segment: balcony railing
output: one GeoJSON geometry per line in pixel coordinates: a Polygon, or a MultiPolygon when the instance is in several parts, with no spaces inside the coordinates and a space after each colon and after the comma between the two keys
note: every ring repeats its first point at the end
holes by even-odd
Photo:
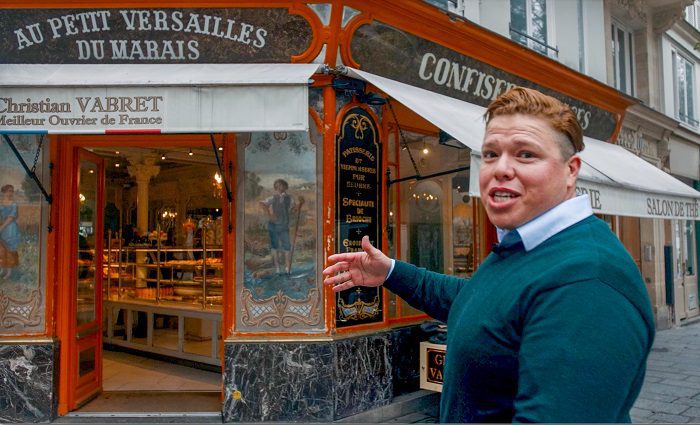
{"type": "MultiPolygon", "coordinates": [[[[515,35],[523,37],[544,48],[547,56],[558,58],[559,49],[557,47],[548,45],[547,43],[539,39],[535,38],[528,34],[518,30],[512,27],[510,23],[509,24],[510,37],[521,44],[527,47],[532,48],[528,43],[523,43],[513,36],[515,35]],[[549,53],[552,52],[552,54],[549,53]]],[[[542,53],[545,53],[538,49],[532,49],[542,53]]]]}

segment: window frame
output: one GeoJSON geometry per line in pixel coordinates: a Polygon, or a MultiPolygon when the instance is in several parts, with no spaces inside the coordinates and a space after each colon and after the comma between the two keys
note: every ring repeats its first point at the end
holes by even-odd
{"type": "Polygon", "coordinates": [[[546,35],[544,40],[540,40],[533,35],[533,16],[532,12],[533,8],[533,0],[521,0],[525,2],[525,31],[515,28],[512,23],[513,9],[513,0],[510,3],[509,30],[510,38],[517,43],[521,44],[543,55],[557,59],[559,50],[555,43],[554,18],[554,2],[550,0],[544,0],[544,15],[545,31],[546,35]],[[524,36],[524,42],[517,39],[524,36]],[[537,48],[538,47],[544,49],[544,52],[537,48]]]}
{"type": "Polygon", "coordinates": [[[671,62],[672,68],[672,76],[674,99],[674,114],[675,118],[684,123],[697,128],[700,123],[697,119],[697,114],[695,110],[695,104],[696,96],[694,70],[695,72],[695,62],[691,60],[678,49],[674,48],[671,52],[672,58],[671,62]],[[678,69],[679,61],[684,65],[686,77],[682,93],[681,92],[678,69]],[[687,86],[688,65],[690,68],[690,81],[691,85],[689,93],[687,86]],[[684,110],[681,112],[681,97],[683,97],[684,103],[684,110]],[[688,106],[690,102],[690,109],[688,106]]]}
{"type": "Polygon", "coordinates": [[[613,71],[613,81],[615,88],[629,95],[636,96],[636,69],[634,60],[635,50],[634,36],[633,32],[614,19],[611,23],[611,34],[613,71]],[[625,52],[621,52],[619,34],[622,31],[624,39],[625,52]],[[625,60],[625,70],[620,70],[620,53],[624,53],[623,59],[625,60]],[[625,84],[623,86],[621,77],[624,77],[625,84]]]}

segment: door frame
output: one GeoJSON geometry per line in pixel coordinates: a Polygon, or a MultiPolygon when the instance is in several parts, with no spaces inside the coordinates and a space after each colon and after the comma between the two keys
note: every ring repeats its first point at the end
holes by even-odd
{"type": "Polygon", "coordinates": [[[61,169],[59,174],[60,188],[57,198],[59,212],[57,220],[57,239],[64,242],[56,245],[57,319],[57,334],[60,339],[59,415],[65,414],[74,409],[100,392],[102,383],[101,348],[102,298],[101,285],[102,275],[101,262],[101,232],[104,192],[104,168],[102,160],[97,156],[74,146],[63,146],[59,150],[61,169]],[[96,230],[95,243],[96,247],[95,264],[95,318],[91,325],[77,327],[77,288],[75,284],[77,278],[78,224],[78,198],[79,188],[78,173],[82,157],[98,163],[98,177],[102,176],[96,187],[96,230]],[[78,363],[81,347],[95,346],[95,370],[82,378],[78,378],[79,368],[78,363]],[[87,338],[81,339],[79,334],[86,334],[87,338]],[[93,329],[97,323],[97,332],[93,329]]]}
{"type": "MultiPolygon", "coordinates": [[[[78,149],[90,147],[120,147],[124,146],[160,149],[166,149],[170,147],[211,146],[210,134],[121,134],[119,135],[67,135],[57,136],[55,156],[53,162],[58,165],[54,171],[54,209],[56,216],[56,243],[54,248],[53,265],[48,266],[55,272],[55,291],[56,333],[60,341],[58,405],[58,415],[65,415],[76,408],[71,392],[72,387],[76,384],[74,375],[70,369],[75,370],[76,366],[71,359],[71,350],[76,350],[71,326],[75,323],[75,293],[74,282],[77,263],[77,223],[72,222],[77,214],[75,200],[77,196],[77,174],[74,170],[79,161],[78,149]]],[[[232,312],[234,292],[235,260],[235,198],[232,206],[231,221],[234,231],[224,237],[224,300],[220,330],[223,340],[229,335],[235,318],[232,312]]],[[[225,148],[222,163],[236,165],[235,144],[235,134],[231,133],[216,136],[217,143],[222,143],[225,148]]],[[[219,344],[222,372],[225,365],[224,344],[219,344]]],[[[235,195],[235,173],[231,173],[229,183],[235,195]]],[[[228,203],[222,201],[224,221],[228,216],[228,203]]]]}

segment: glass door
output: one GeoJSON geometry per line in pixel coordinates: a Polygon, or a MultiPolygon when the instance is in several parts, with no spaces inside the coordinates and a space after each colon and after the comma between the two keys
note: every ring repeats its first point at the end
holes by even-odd
{"type": "Polygon", "coordinates": [[[99,393],[102,385],[101,365],[102,337],[102,278],[103,274],[102,233],[103,198],[104,186],[104,166],[101,158],[87,151],[79,150],[76,170],[77,192],[74,222],[77,230],[77,248],[75,266],[75,288],[74,333],[72,364],[73,384],[71,389],[74,393],[71,398],[74,402],[72,408],[76,408],[99,393]]]}

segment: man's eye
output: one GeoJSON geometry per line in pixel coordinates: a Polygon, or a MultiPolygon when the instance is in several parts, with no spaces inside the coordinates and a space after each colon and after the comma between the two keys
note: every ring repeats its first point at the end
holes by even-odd
{"type": "Polygon", "coordinates": [[[493,151],[484,151],[486,152],[482,152],[483,159],[484,158],[496,158],[498,155],[493,151]]]}
{"type": "Polygon", "coordinates": [[[534,158],[535,156],[532,152],[526,151],[521,151],[518,155],[519,157],[527,159],[534,158]]]}

